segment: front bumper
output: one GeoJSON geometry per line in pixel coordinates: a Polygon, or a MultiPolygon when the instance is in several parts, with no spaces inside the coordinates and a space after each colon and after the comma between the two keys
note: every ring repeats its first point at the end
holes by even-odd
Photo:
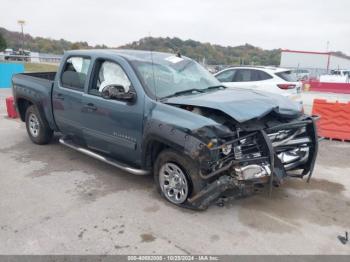
{"type": "MultiPolygon", "coordinates": [[[[263,153],[259,154],[253,154],[248,157],[234,153],[220,160],[217,164],[218,168],[208,174],[200,173],[202,178],[211,181],[201,192],[189,199],[189,203],[196,207],[201,209],[206,207],[223,193],[229,189],[234,189],[238,195],[245,195],[254,192],[255,186],[267,185],[270,193],[274,185],[281,185],[287,177],[298,177],[302,178],[306,175],[308,183],[311,178],[314,168],[318,150],[318,139],[316,125],[317,117],[307,117],[286,123],[272,126],[266,129],[255,131],[245,137],[241,137],[227,142],[228,143],[235,143],[239,140],[247,139],[251,136],[256,136],[260,142],[259,147],[263,153]],[[284,130],[300,130],[286,138],[281,141],[275,141],[274,136],[284,130]]],[[[211,148],[212,152],[219,148],[211,148]]]]}
{"type": "Polygon", "coordinates": [[[275,172],[272,172],[272,175],[280,175],[275,168],[279,168],[285,172],[284,176],[302,177],[307,176],[307,181],[310,180],[313,172],[318,151],[318,136],[317,134],[316,121],[320,118],[316,116],[310,116],[312,117],[307,117],[302,120],[297,121],[286,124],[275,126],[264,131],[266,135],[265,140],[268,143],[271,150],[269,155],[273,155],[274,161],[272,166],[273,166],[275,172]],[[296,128],[304,129],[305,131],[300,137],[296,136],[286,140],[284,143],[277,142],[273,142],[268,138],[270,133],[286,129],[291,129],[296,128]],[[296,149],[304,149],[305,154],[300,156],[300,158],[293,161],[283,159],[287,152],[292,152],[296,149]],[[294,171],[299,171],[299,173],[293,172],[294,171]]]}

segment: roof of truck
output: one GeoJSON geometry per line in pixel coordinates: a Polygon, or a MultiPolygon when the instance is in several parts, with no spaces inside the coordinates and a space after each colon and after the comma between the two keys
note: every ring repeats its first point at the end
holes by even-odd
{"type": "Polygon", "coordinates": [[[160,52],[152,51],[137,50],[119,49],[89,49],[85,50],[74,50],[68,51],[65,53],[70,54],[79,55],[102,56],[116,56],[114,55],[120,56],[128,60],[135,61],[141,61],[152,62],[161,59],[167,59],[175,57],[186,59],[190,59],[184,56],[178,56],[177,54],[173,53],[160,52]]]}

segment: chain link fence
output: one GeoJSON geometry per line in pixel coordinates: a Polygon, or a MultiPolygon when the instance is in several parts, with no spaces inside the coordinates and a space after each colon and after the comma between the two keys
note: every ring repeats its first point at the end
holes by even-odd
{"type": "Polygon", "coordinates": [[[30,55],[25,55],[9,54],[1,52],[0,53],[0,62],[19,62],[42,63],[59,64],[62,57],[61,55],[49,54],[43,53],[39,53],[31,52],[30,55]]]}

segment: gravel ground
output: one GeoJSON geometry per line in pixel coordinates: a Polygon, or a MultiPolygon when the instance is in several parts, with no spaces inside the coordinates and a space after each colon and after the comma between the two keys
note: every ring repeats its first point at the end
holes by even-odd
{"type": "MultiPolygon", "coordinates": [[[[171,206],[157,194],[151,177],[136,177],[59,145],[57,137],[50,145],[38,146],[31,143],[26,134],[24,124],[17,120],[7,119],[1,106],[0,125],[0,254],[190,254],[350,254],[350,244],[344,245],[337,239],[338,235],[350,230],[350,218],[350,143],[324,140],[320,144],[320,150],[315,172],[310,184],[298,179],[289,180],[284,186],[274,189],[271,198],[264,194],[229,202],[224,207],[212,206],[205,212],[196,212],[171,206]]],[[[0,90],[1,104],[10,91],[0,90]]]]}

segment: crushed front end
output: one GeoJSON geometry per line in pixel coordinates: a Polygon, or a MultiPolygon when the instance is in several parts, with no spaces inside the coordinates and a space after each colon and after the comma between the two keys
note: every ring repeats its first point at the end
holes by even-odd
{"type": "Polygon", "coordinates": [[[318,118],[304,115],[296,119],[291,120],[268,118],[257,121],[248,122],[243,124],[235,125],[231,133],[216,139],[210,140],[206,147],[206,157],[202,157],[201,162],[201,177],[209,182],[207,186],[200,192],[188,200],[195,208],[206,208],[208,205],[228,191],[235,192],[235,196],[245,196],[261,190],[262,188],[266,188],[271,192],[273,186],[279,186],[289,177],[297,177],[302,178],[306,175],[309,182],[313,171],[318,149],[318,140],[315,122],[318,118]]]}

